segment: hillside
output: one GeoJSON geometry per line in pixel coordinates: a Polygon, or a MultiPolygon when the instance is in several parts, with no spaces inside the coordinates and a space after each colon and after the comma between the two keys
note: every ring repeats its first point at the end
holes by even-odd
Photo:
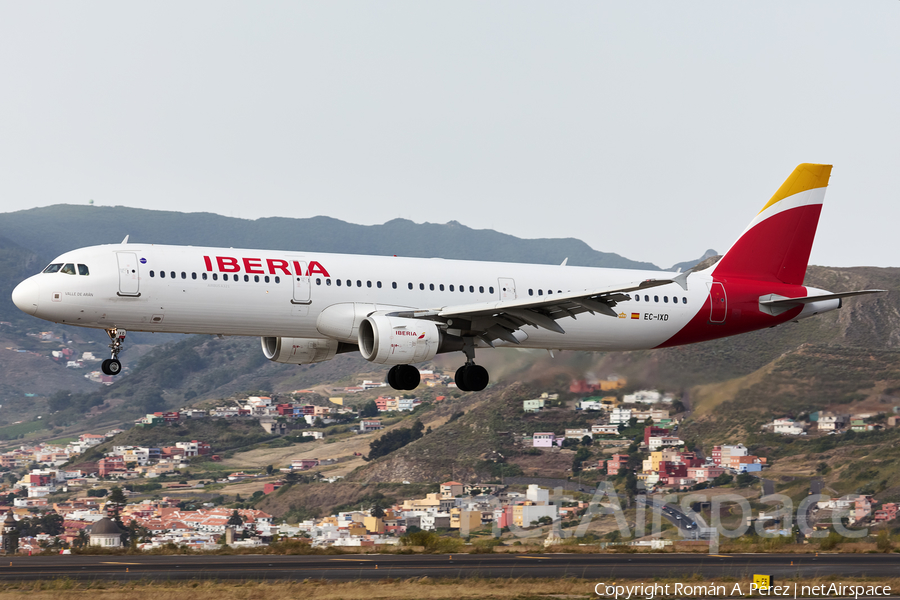
{"type": "Polygon", "coordinates": [[[364,254],[556,264],[568,257],[570,265],[604,267],[657,269],[653,264],[633,261],[613,253],[596,251],[578,239],[523,239],[489,230],[475,230],[454,221],[445,224],[417,223],[402,219],[395,219],[381,225],[362,226],[322,216],[304,219],[270,218],[247,220],[206,213],[182,213],[115,207],[56,205],[3,214],[0,223],[0,236],[47,259],[74,248],[105,243],[119,243],[127,234],[132,243],[199,245],[364,254]]]}

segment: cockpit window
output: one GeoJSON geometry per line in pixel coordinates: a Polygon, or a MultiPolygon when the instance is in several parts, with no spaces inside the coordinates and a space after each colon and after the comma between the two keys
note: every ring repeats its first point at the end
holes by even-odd
{"type": "Polygon", "coordinates": [[[70,263],[66,263],[62,268],[60,272],[67,274],[75,275],[76,273],[74,264],[70,263]]]}
{"type": "Polygon", "coordinates": [[[89,275],[89,270],[87,265],[79,264],[77,266],[79,275],[89,275]]]}
{"type": "Polygon", "coordinates": [[[43,271],[43,273],[54,273],[58,272],[61,268],[62,267],[62,263],[54,263],[56,264],[51,264],[46,267],[43,271]]]}

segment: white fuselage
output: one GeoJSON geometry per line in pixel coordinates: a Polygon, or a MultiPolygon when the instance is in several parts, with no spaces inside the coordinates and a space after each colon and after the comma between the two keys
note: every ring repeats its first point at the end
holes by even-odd
{"type": "MultiPolygon", "coordinates": [[[[24,287],[35,300],[31,314],[51,321],[85,327],[156,332],[337,339],[355,344],[356,322],[343,333],[322,325],[324,314],[364,314],[378,310],[427,309],[525,298],[592,289],[620,282],[672,277],[671,273],[644,271],[491,262],[135,244],[92,246],[63,254],[52,263],[76,265],[76,275],[59,272],[35,274],[24,287]],[[77,275],[77,265],[86,265],[89,275],[77,275]]],[[[710,276],[695,272],[686,291],[674,283],[647,290],[615,305],[618,317],[585,313],[558,320],[566,334],[530,326],[517,333],[522,347],[582,350],[628,350],[654,348],[665,342],[696,316],[709,295],[710,276]]]]}

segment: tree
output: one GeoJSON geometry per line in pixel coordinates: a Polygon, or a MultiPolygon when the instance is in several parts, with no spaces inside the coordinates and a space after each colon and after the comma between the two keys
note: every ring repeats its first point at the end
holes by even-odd
{"type": "Polygon", "coordinates": [[[359,413],[361,418],[367,418],[374,417],[378,415],[378,410],[377,405],[374,400],[370,400],[370,401],[363,405],[359,413]]]}
{"type": "Polygon", "coordinates": [[[244,522],[241,516],[236,509],[235,509],[227,522],[227,525],[234,526],[242,526],[244,522]]]}
{"type": "Polygon", "coordinates": [[[265,468],[267,475],[271,475],[274,470],[274,469],[273,465],[269,464],[265,468]]]}
{"type": "Polygon", "coordinates": [[[380,505],[376,503],[371,510],[371,516],[376,518],[380,518],[384,517],[385,513],[384,509],[380,505]]]}
{"type": "Polygon", "coordinates": [[[107,506],[113,510],[116,520],[118,520],[119,513],[122,507],[128,504],[123,491],[120,487],[116,486],[110,490],[108,499],[107,500],[107,506]]]}
{"type": "Polygon", "coordinates": [[[401,428],[395,429],[374,440],[370,444],[370,451],[367,459],[372,460],[388,454],[403,447],[413,441],[422,437],[424,430],[424,426],[418,418],[411,428],[401,428]]]}
{"type": "Polygon", "coordinates": [[[572,469],[573,474],[577,474],[581,472],[583,467],[583,462],[591,457],[591,451],[584,447],[580,447],[573,458],[572,469]]]}
{"type": "Polygon", "coordinates": [[[581,444],[585,446],[589,446],[592,445],[593,441],[593,437],[590,435],[585,435],[581,440],[581,444]]]}

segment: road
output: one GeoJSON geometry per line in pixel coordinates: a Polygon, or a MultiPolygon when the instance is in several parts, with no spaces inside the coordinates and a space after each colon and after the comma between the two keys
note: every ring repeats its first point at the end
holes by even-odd
{"type": "Polygon", "coordinates": [[[76,580],[103,580],[110,581],[203,579],[300,580],[308,579],[347,580],[424,577],[463,578],[470,577],[509,578],[522,577],[574,577],[606,582],[612,578],[644,579],[655,577],[676,578],[700,573],[708,578],[735,577],[743,580],[755,573],[769,574],[779,578],[794,576],[808,577],[841,576],[896,577],[900,570],[900,554],[822,554],[818,555],[764,554],[717,555],[699,554],[552,554],[372,555],[282,556],[250,555],[220,556],[92,556],[68,555],[3,558],[0,564],[0,581],[30,581],[64,577],[76,580]]]}

